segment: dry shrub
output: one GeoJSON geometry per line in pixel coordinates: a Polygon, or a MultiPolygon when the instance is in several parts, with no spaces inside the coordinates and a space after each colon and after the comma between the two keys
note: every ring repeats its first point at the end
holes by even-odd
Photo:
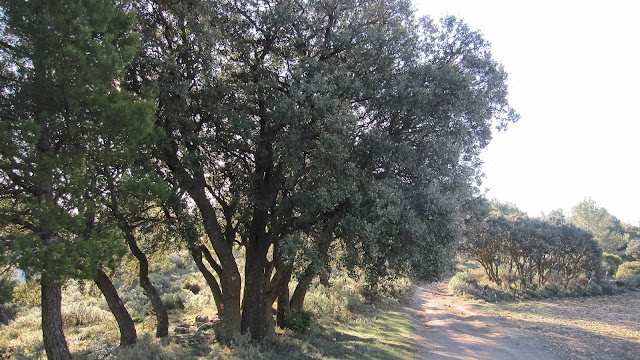
{"type": "Polygon", "coordinates": [[[346,321],[354,319],[358,313],[363,312],[367,306],[364,298],[360,293],[360,288],[356,281],[346,277],[337,278],[329,287],[322,285],[318,285],[310,289],[305,299],[305,309],[313,314],[315,318],[326,320],[346,321]]]}
{"type": "Polygon", "coordinates": [[[141,337],[140,337],[135,345],[125,348],[119,348],[112,352],[109,356],[104,358],[110,360],[180,360],[189,358],[182,348],[177,344],[171,344],[163,345],[158,339],[152,338],[149,334],[145,334],[141,337]]]}

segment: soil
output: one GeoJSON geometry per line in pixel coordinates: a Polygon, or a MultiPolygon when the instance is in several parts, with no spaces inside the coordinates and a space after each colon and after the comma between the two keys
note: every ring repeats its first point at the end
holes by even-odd
{"type": "Polygon", "coordinates": [[[474,311],[470,305],[461,299],[454,296],[450,293],[446,284],[442,283],[417,286],[409,309],[417,334],[417,341],[421,348],[416,359],[433,359],[486,360],[510,359],[552,360],[563,358],[554,353],[550,344],[545,339],[508,326],[500,317],[474,311]]]}
{"type": "Polygon", "coordinates": [[[421,349],[416,359],[522,359],[623,360],[640,359],[640,291],[631,291],[615,295],[511,302],[493,304],[480,301],[462,299],[451,294],[445,282],[417,286],[409,309],[421,349]]]}

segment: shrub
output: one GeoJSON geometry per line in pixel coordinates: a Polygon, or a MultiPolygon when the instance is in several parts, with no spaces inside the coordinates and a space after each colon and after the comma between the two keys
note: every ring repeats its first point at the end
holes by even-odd
{"type": "Polygon", "coordinates": [[[630,242],[627,246],[625,254],[630,257],[636,260],[640,261],[640,239],[635,239],[630,242]]]}
{"type": "Polygon", "coordinates": [[[617,272],[616,273],[616,278],[621,278],[630,275],[639,275],[640,273],[640,261],[635,261],[633,262],[627,262],[620,265],[617,272]]]}
{"type": "Polygon", "coordinates": [[[40,287],[34,280],[29,280],[24,282],[20,282],[14,287],[13,292],[13,299],[14,303],[24,305],[34,306],[35,305],[39,305],[41,300],[41,294],[40,287]]]}
{"type": "Polygon", "coordinates": [[[134,316],[141,316],[146,314],[147,310],[151,310],[151,305],[149,300],[141,287],[136,285],[132,287],[127,288],[123,291],[119,291],[122,299],[125,305],[133,317],[134,316]]]}
{"type": "Polygon", "coordinates": [[[16,281],[4,276],[0,276],[0,304],[4,304],[12,302],[13,298],[13,292],[16,285],[16,281]]]}
{"type": "Polygon", "coordinates": [[[454,294],[459,295],[475,295],[479,293],[479,289],[478,280],[471,272],[472,271],[466,270],[468,271],[460,272],[453,276],[449,282],[449,288],[454,294]]]}
{"type": "Polygon", "coordinates": [[[102,309],[94,303],[90,301],[71,301],[73,302],[63,303],[62,312],[62,319],[65,326],[84,326],[101,324],[112,319],[111,313],[102,309]]]}
{"type": "Polygon", "coordinates": [[[201,313],[215,306],[213,302],[213,297],[209,296],[202,293],[198,293],[197,295],[192,295],[188,297],[185,302],[185,309],[190,312],[196,312],[201,313]]]}
{"type": "Polygon", "coordinates": [[[364,297],[361,294],[357,283],[352,279],[345,277],[344,278],[336,279],[330,287],[322,285],[315,286],[310,289],[305,299],[305,308],[312,313],[318,319],[345,321],[353,319],[357,313],[363,312],[367,307],[364,297]]]}
{"type": "Polygon", "coordinates": [[[375,285],[367,284],[360,286],[360,294],[369,302],[373,304],[378,303],[383,303],[387,301],[394,301],[406,304],[410,302],[412,285],[410,280],[406,278],[387,277],[380,279],[375,285]]]}
{"type": "Polygon", "coordinates": [[[606,281],[602,281],[600,285],[602,290],[602,294],[607,295],[613,295],[617,293],[618,293],[618,288],[613,281],[609,280],[604,280],[606,281]]]}
{"type": "Polygon", "coordinates": [[[567,295],[563,291],[560,285],[556,283],[546,283],[546,284],[537,288],[534,292],[534,296],[538,298],[560,297],[567,295]]]}
{"type": "Polygon", "coordinates": [[[631,289],[636,288],[640,286],[640,275],[628,275],[623,278],[623,282],[625,286],[626,287],[631,289]]]}
{"type": "Polygon", "coordinates": [[[598,283],[591,281],[584,286],[584,290],[583,294],[586,296],[595,296],[602,295],[603,293],[603,289],[598,283]]]}
{"type": "Polygon", "coordinates": [[[161,296],[161,298],[167,310],[184,310],[185,308],[184,300],[181,295],[180,293],[169,293],[171,294],[166,294],[161,296]]]}
{"type": "MultiPolygon", "coordinates": [[[[12,304],[4,304],[0,303],[0,324],[8,324],[10,320],[14,319],[15,315],[16,317],[17,311],[16,306],[12,304]]],[[[0,359],[2,358],[1,356],[0,359]]]]}
{"type": "Polygon", "coordinates": [[[286,323],[286,327],[300,333],[306,333],[309,329],[312,323],[312,313],[308,311],[299,310],[297,311],[292,311],[287,317],[286,323]]]}
{"type": "Polygon", "coordinates": [[[603,269],[606,276],[614,276],[616,273],[618,268],[624,261],[617,255],[609,253],[603,253],[602,260],[603,269]]]}
{"type": "Polygon", "coordinates": [[[184,281],[182,285],[182,289],[188,290],[197,295],[201,290],[201,287],[197,279],[193,277],[191,277],[184,281]]]}
{"type": "Polygon", "coordinates": [[[178,360],[188,358],[187,354],[184,353],[178,344],[172,344],[164,346],[156,339],[152,339],[148,333],[139,338],[136,344],[132,346],[124,348],[117,348],[114,353],[105,359],[113,360],[117,359],[122,360],[154,360],[158,359],[167,360],[178,360]]]}

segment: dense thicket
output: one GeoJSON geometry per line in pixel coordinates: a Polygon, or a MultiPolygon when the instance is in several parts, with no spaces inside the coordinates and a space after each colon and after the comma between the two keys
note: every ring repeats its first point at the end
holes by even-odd
{"type": "MultiPolygon", "coordinates": [[[[489,143],[494,126],[503,127],[518,117],[507,104],[506,73],[491,57],[488,42],[458,19],[416,19],[407,0],[218,0],[111,2],[125,18],[104,16],[115,13],[91,8],[102,2],[86,0],[67,12],[35,2],[6,1],[2,45],[4,53],[3,108],[11,122],[2,121],[8,146],[2,152],[2,196],[10,201],[29,192],[26,167],[45,170],[29,210],[9,202],[12,215],[57,214],[66,219],[95,219],[89,224],[102,224],[108,237],[91,236],[92,246],[110,246],[112,238],[124,238],[135,254],[136,239],[150,226],[170,231],[187,247],[211,289],[221,320],[218,336],[228,339],[243,331],[258,340],[274,329],[272,305],[277,302],[284,324],[289,306],[300,307],[312,278],[326,271],[330,261],[361,270],[372,284],[381,276],[411,275],[431,279],[443,271],[466,217],[474,208],[480,174],[478,154],[489,143]],[[32,47],[27,33],[15,33],[21,15],[48,29],[40,47],[32,47]],[[127,20],[125,8],[136,14],[142,48],[129,64],[127,20]],[[150,99],[158,106],[150,131],[145,104],[140,99],[150,99]],[[37,83],[42,101],[16,96],[37,83]],[[34,11],[25,15],[12,12],[14,7],[41,7],[52,13],[34,11]],[[23,44],[31,59],[13,55],[14,47],[23,44]],[[21,154],[47,160],[43,166],[20,159],[21,154]],[[69,200],[92,199],[90,211],[69,200]],[[288,284],[296,278],[298,286],[289,299],[288,284]],[[84,38],[68,31],[80,23],[84,38]],[[39,55],[48,60],[39,66],[39,55]]],[[[68,250],[54,257],[59,264],[104,263],[98,255],[114,251],[84,251],[79,231],[52,228],[38,238],[46,250],[50,244],[68,244],[51,248],[68,250]]],[[[47,268],[19,265],[46,278],[47,268]]],[[[29,229],[14,221],[20,233],[29,229]]],[[[139,256],[142,277],[145,259],[139,256]]],[[[16,255],[27,249],[15,247],[16,255]]]]}
{"type": "Polygon", "coordinates": [[[544,220],[521,217],[510,218],[500,215],[493,215],[469,228],[460,249],[472,259],[478,261],[484,269],[489,280],[497,284],[510,288],[515,287],[521,290],[550,283],[554,283],[567,287],[571,280],[581,278],[596,282],[600,280],[602,273],[601,263],[602,251],[592,234],[571,225],[544,220]]]}

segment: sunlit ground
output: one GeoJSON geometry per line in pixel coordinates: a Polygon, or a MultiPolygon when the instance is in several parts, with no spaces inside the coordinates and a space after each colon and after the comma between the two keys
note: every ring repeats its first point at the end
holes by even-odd
{"type": "Polygon", "coordinates": [[[637,359],[640,352],[640,291],[617,295],[580,298],[558,299],[495,304],[472,302],[474,310],[502,316],[509,324],[530,332],[537,333],[560,349],[568,358],[579,359],[637,359]]]}

